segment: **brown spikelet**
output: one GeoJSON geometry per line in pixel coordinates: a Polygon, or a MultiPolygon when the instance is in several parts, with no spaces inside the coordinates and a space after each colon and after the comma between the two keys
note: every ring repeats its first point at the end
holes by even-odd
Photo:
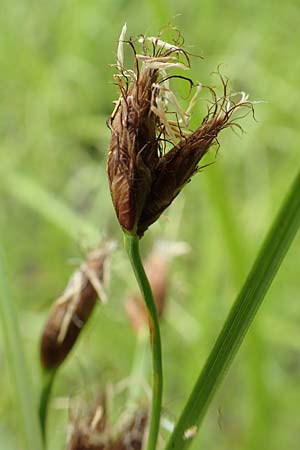
{"type": "Polygon", "coordinates": [[[40,346],[40,355],[42,366],[48,369],[54,369],[62,363],[69,353],[82,329],[87,322],[94,308],[96,301],[99,296],[103,297],[101,285],[102,286],[105,262],[109,252],[108,247],[93,252],[88,255],[86,260],[72,276],[64,292],[56,301],[53,306],[42,334],[40,346]]]}
{"type": "Polygon", "coordinates": [[[194,84],[190,79],[181,75],[166,75],[169,69],[181,69],[185,70],[189,68],[189,54],[175,42],[172,44],[162,41],[160,37],[141,37],[136,41],[127,41],[134,53],[135,70],[128,70],[123,67],[123,46],[126,29],[124,26],[119,42],[117,67],[119,73],[115,76],[120,92],[120,96],[110,120],[110,126],[112,134],[108,157],[107,169],[112,199],[120,225],[126,231],[141,237],[150,225],[154,223],[175,198],[197,170],[199,162],[209,149],[217,140],[218,134],[228,126],[240,126],[231,120],[233,113],[242,107],[253,109],[253,105],[248,101],[248,97],[243,92],[228,94],[228,82],[219,73],[223,88],[223,95],[219,98],[212,88],[208,88],[212,94],[213,99],[201,124],[193,133],[188,126],[192,108],[201,89],[201,84],[194,84]],[[181,108],[170,86],[171,78],[178,78],[189,82],[190,87],[196,87],[196,91],[186,111],[181,108]],[[173,147],[166,152],[166,142],[172,143],[173,147]],[[136,47],[141,43],[141,54],[137,53],[136,47]]]}
{"type": "Polygon", "coordinates": [[[156,82],[158,72],[145,69],[141,73],[136,81],[129,87],[125,89],[120,78],[117,78],[121,93],[114,113],[110,122],[112,136],[109,148],[107,167],[110,189],[113,202],[120,225],[127,231],[134,231],[147,196],[150,190],[151,180],[151,170],[157,158],[156,127],[156,117],[151,111],[152,84],[156,82]]]}
{"type": "Polygon", "coordinates": [[[156,221],[159,217],[177,196],[185,185],[197,171],[198,165],[202,158],[207,152],[216,139],[218,134],[226,124],[225,120],[220,119],[218,120],[212,120],[207,123],[205,123],[184,140],[180,142],[160,159],[153,173],[153,181],[151,186],[151,190],[146,202],[139,221],[137,232],[138,236],[142,236],[149,226],[156,221]]]}

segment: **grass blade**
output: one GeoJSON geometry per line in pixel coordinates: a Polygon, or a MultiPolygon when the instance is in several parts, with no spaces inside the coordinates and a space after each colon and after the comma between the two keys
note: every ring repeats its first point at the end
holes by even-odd
{"type": "Polygon", "coordinates": [[[166,450],[182,450],[188,447],[192,441],[191,437],[195,435],[215,392],[224,376],[239,348],[287,252],[300,226],[300,172],[299,172],[270,231],[244,284],[233,306],[198,379],[184,409],[166,446],[166,450]]]}
{"type": "Polygon", "coordinates": [[[41,433],[38,420],[37,406],[34,401],[33,390],[31,381],[25,359],[22,340],[20,335],[18,323],[16,314],[9,291],[4,270],[3,258],[0,251],[0,309],[4,339],[4,347],[8,365],[10,366],[12,378],[14,381],[14,387],[16,404],[16,408],[19,414],[22,424],[24,439],[24,446],[22,448],[30,450],[42,450],[43,448],[41,433]]]}

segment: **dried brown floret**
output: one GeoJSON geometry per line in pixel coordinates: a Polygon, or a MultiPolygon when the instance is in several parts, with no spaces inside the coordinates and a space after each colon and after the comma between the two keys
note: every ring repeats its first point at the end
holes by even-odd
{"type": "Polygon", "coordinates": [[[103,248],[92,252],[88,255],[86,260],[72,276],[64,292],[56,301],[53,306],[46,324],[41,338],[40,351],[41,362],[43,367],[49,369],[54,369],[60,365],[69,353],[82,329],[87,322],[92,312],[98,297],[105,301],[105,296],[102,285],[103,281],[105,263],[108,255],[111,249],[111,245],[107,245],[103,248]]]}

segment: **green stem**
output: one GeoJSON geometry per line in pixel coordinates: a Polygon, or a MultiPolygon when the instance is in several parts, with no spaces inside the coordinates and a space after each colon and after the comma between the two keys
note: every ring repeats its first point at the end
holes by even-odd
{"type": "Polygon", "coordinates": [[[146,305],[148,316],[152,354],[153,374],[152,403],[147,450],[155,450],[159,431],[161,408],[163,383],[161,345],[159,323],[155,304],[151,288],[142,263],[139,251],[139,238],[135,236],[124,234],[124,244],[136,278],[146,305]]]}
{"type": "Polygon", "coordinates": [[[51,371],[47,371],[43,372],[42,383],[42,388],[40,396],[39,409],[39,416],[42,433],[43,439],[46,444],[46,425],[48,409],[51,392],[56,372],[56,370],[51,371]]]}
{"type": "Polygon", "coordinates": [[[188,437],[194,436],[218,387],[237,352],[274,278],[300,226],[300,172],[299,172],[283,205],[260,251],[244,285],[241,290],[233,306],[198,379],[166,447],[166,450],[183,450],[189,446],[193,440],[188,437]]]}

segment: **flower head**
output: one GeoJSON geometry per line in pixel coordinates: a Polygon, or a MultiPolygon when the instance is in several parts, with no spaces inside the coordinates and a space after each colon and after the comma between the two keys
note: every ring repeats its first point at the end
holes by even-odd
{"type": "Polygon", "coordinates": [[[54,303],[41,337],[40,352],[41,362],[44,368],[49,369],[55,369],[63,362],[73,347],[81,331],[87,322],[93,311],[97,298],[101,299],[104,302],[106,298],[103,286],[107,259],[113,248],[112,243],[107,243],[105,246],[88,254],[86,260],[72,275],[65,290],[59,298],[54,303]]]}
{"type": "Polygon", "coordinates": [[[134,53],[135,70],[125,69],[123,51],[126,29],[125,25],[120,36],[117,57],[118,74],[114,76],[121,93],[109,122],[112,135],[109,149],[107,167],[110,189],[113,202],[120,225],[125,231],[141,237],[150,225],[154,223],[180,192],[183,187],[197,171],[200,160],[217,140],[218,133],[229,126],[236,125],[232,120],[233,112],[242,107],[253,108],[247,97],[244,93],[228,95],[227,90],[227,81],[221,76],[223,87],[223,94],[219,99],[213,89],[209,88],[213,99],[201,124],[194,132],[189,129],[189,121],[192,109],[202,88],[201,84],[196,85],[188,78],[182,75],[168,75],[168,69],[189,70],[189,54],[176,42],[172,44],[165,42],[159,37],[141,37],[136,41],[127,41],[134,53]],[[187,109],[183,110],[170,86],[170,80],[175,77],[187,80],[196,90],[187,109]],[[173,146],[166,152],[167,142],[173,146]],[[137,46],[141,46],[141,52],[137,53],[137,46]]]}

